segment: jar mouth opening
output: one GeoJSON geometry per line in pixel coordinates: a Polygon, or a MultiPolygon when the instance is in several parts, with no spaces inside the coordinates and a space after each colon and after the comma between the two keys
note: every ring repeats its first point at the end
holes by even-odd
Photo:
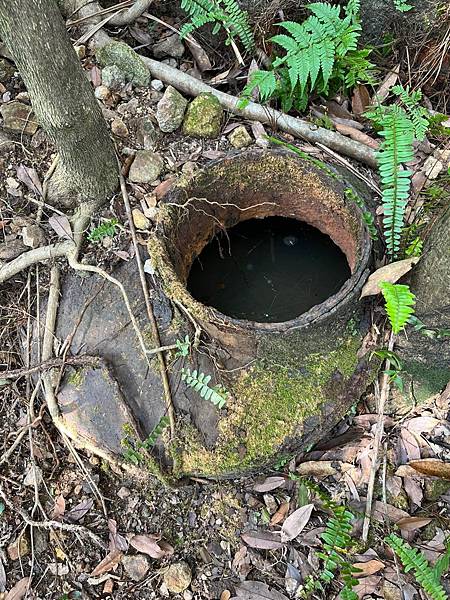
{"type": "Polygon", "coordinates": [[[345,185],[296,155],[279,149],[271,151],[245,151],[212,164],[187,181],[181,180],[161,202],[162,215],[150,247],[168,296],[184,305],[194,318],[211,321],[231,328],[278,332],[305,326],[323,316],[327,316],[349,297],[353,298],[363,285],[370,259],[371,243],[360,209],[346,198],[345,185]],[[240,223],[274,217],[285,218],[304,223],[330,238],[345,256],[351,273],[337,292],[294,318],[278,322],[262,322],[230,317],[213,307],[196,300],[187,289],[188,279],[193,263],[211,241],[219,234],[223,235],[240,223]]]}

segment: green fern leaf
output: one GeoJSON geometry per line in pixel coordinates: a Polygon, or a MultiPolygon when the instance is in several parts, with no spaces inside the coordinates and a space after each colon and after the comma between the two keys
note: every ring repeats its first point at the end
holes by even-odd
{"type": "Polygon", "coordinates": [[[425,556],[417,549],[412,547],[406,542],[395,534],[391,534],[385,540],[398,556],[403,564],[405,572],[413,571],[415,578],[432,600],[448,600],[448,597],[434,570],[429,564],[425,556]]]}
{"type": "Polygon", "coordinates": [[[196,370],[192,371],[188,368],[181,368],[181,379],[186,382],[186,384],[197,392],[203,398],[210,401],[220,409],[224,407],[226,403],[226,398],[227,394],[225,390],[218,385],[213,388],[208,385],[212,377],[196,370]]]}
{"type": "Polygon", "coordinates": [[[386,311],[394,334],[398,334],[403,328],[414,311],[415,297],[410,291],[408,285],[394,284],[387,282],[382,282],[379,284],[386,303],[386,311]]]}

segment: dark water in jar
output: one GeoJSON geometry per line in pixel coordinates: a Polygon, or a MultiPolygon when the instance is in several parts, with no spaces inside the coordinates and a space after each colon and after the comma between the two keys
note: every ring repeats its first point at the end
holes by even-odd
{"type": "Polygon", "coordinates": [[[240,223],[226,232],[218,234],[203,250],[193,263],[188,279],[187,288],[198,301],[210,306],[231,317],[261,322],[281,322],[293,319],[337,292],[351,274],[345,255],[329,236],[303,222],[283,217],[270,217],[262,219],[252,219],[240,223]]]}

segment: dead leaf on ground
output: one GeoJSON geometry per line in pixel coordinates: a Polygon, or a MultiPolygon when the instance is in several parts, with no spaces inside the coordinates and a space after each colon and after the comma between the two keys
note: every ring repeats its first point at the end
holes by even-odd
{"type": "Polygon", "coordinates": [[[365,85],[359,84],[354,89],[352,99],[352,110],[355,115],[360,116],[364,113],[370,104],[370,96],[367,88],[365,85]]]}
{"type": "Polygon", "coordinates": [[[278,509],[273,515],[270,522],[270,525],[275,525],[280,523],[285,519],[286,515],[289,510],[289,502],[285,502],[280,505],[278,509]]]}
{"type": "Polygon", "coordinates": [[[236,596],[230,600],[288,600],[286,596],[273,588],[269,588],[267,584],[257,581],[246,581],[236,586],[236,596]]]}
{"type": "Polygon", "coordinates": [[[401,440],[403,444],[406,454],[407,458],[407,462],[414,460],[419,460],[421,457],[420,447],[418,443],[417,439],[413,433],[406,428],[402,428],[400,434],[401,440]]]}
{"type": "Polygon", "coordinates": [[[400,70],[400,64],[398,64],[388,73],[373,96],[371,104],[376,105],[383,103],[383,102],[389,94],[390,89],[396,84],[400,70]]]}
{"type": "Polygon", "coordinates": [[[284,542],[293,540],[300,534],[309,521],[314,505],[315,504],[307,504],[294,511],[284,522],[281,529],[281,541],[284,542]]]}
{"type": "Polygon", "coordinates": [[[367,134],[353,127],[339,123],[334,122],[335,130],[346,136],[348,136],[352,139],[366,145],[371,148],[375,150],[379,148],[380,143],[376,140],[367,134]]]}
{"type": "Polygon", "coordinates": [[[59,520],[64,516],[65,512],[66,503],[63,495],[60,495],[56,498],[52,513],[52,519],[57,520],[59,520]]]}
{"type": "Polygon", "coordinates": [[[106,573],[114,569],[120,562],[124,553],[116,549],[107,554],[105,558],[99,563],[91,573],[90,577],[97,577],[106,573]]]}
{"type": "Polygon", "coordinates": [[[450,480],[450,463],[448,463],[438,459],[422,459],[412,461],[407,464],[417,471],[426,475],[438,477],[442,479],[450,480]]]}
{"type": "Polygon", "coordinates": [[[273,477],[268,477],[262,482],[254,485],[253,490],[257,492],[262,492],[264,493],[278,488],[285,484],[285,478],[280,476],[271,476],[273,477]]]}
{"type": "Polygon", "coordinates": [[[24,577],[16,583],[16,585],[10,590],[6,596],[5,600],[21,600],[25,595],[27,591],[30,579],[29,577],[24,577]]]}
{"type": "MultiPolygon", "coordinates": [[[[374,413],[367,413],[369,414],[358,415],[353,418],[353,422],[367,430],[370,430],[372,426],[376,423],[378,419],[378,415],[374,413]]],[[[392,418],[388,416],[384,416],[384,428],[390,428],[394,426],[396,422],[392,418]]]]}
{"type": "Polygon", "coordinates": [[[363,578],[372,575],[385,568],[385,564],[377,559],[372,559],[365,562],[358,562],[353,564],[353,567],[359,571],[355,575],[356,578],[363,578]]]}
{"type": "Polygon", "coordinates": [[[75,506],[67,512],[65,516],[65,520],[72,522],[76,522],[82,519],[92,508],[94,503],[93,499],[86,499],[75,506]]]}
{"type": "Polygon", "coordinates": [[[38,174],[34,168],[27,167],[21,163],[16,169],[17,176],[20,181],[25,184],[28,189],[32,192],[42,197],[42,186],[38,174]]]}
{"type": "Polygon", "coordinates": [[[354,467],[349,463],[334,461],[327,461],[308,461],[300,464],[296,470],[299,475],[304,476],[325,477],[339,473],[344,473],[354,467]]]}
{"type": "Polygon", "coordinates": [[[429,416],[418,416],[410,419],[403,424],[409,431],[421,435],[424,433],[431,433],[436,427],[442,423],[442,421],[433,417],[429,416]]]}
{"type": "Polygon", "coordinates": [[[360,298],[381,293],[379,285],[382,282],[396,283],[399,279],[411,270],[413,266],[419,261],[419,257],[412,257],[405,259],[388,264],[378,269],[370,275],[362,290],[360,298]]]}
{"type": "Polygon", "coordinates": [[[356,586],[351,589],[355,592],[361,600],[367,596],[369,596],[374,593],[378,588],[382,580],[381,576],[375,575],[370,575],[370,576],[362,578],[356,586]]]}
{"type": "Polygon", "coordinates": [[[234,556],[232,564],[232,568],[235,573],[243,579],[248,575],[252,568],[251,563],[251,558],[247,549],[246,546],[241,546],[234,556]]]}
{"type": "Polygon", "coordinates": [[[64,215],[53,215],[48,219],[48,223],[60,238],[65,239],[73,239],[73,235],[71,225],[68,218],[64,215]]]}
{"type": "Polygon", "coordinates": [[[276,532],[260,531],[247,531],[249,532],[244,532],[241,536],[243,540],[246,544],[252,548],[263,549],[269,550],[272,549],[278,549],[284,546],[282,542],[281,543],[280,533],[276,532]]]}
{"type": "Polygon", "coordinates": [[[130,545],[140,552],[146,554],[152,558],[159,559],[173,555],[175,549],[169,544],[159,538],[161,537],[150,534],[134,535],[130,540],[130,545]]]}
{"type": "Polygon", "coordinates": [[[433,519],[429,518],[410,516],[412,517],[407,517],[403,518],[396,522],[396,525],[401,529],[405,531],[414,531],[423,527],[429,524],[433,519]]]}
{"type": "Polygon", "coordinates": [[[117,522],[113,519],[108,519],[108,528],[110,532],[110,537],[109,535],[110,542],[109,547],[110,551],[117,549],[125,553],[128,549],[129,544],[124,536],[117,532],[117,522]]]}
{"type": "Polygon", "coordinates": [[[411,503],[411,507],[417,506],[417,507],[421,506],[423,498],[423,492],[421,483],[418,477],[406,477],[403,481],[405,491],[411,503]]]}

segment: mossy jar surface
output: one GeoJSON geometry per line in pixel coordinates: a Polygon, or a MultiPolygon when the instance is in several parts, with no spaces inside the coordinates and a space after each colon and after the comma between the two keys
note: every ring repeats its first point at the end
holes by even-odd
{"type": "MultiPolygon", "coordinates": [[[[180,472],[217,476],[235,476],[271,464],[287,454],[303,450],[320,439],[331,429],[363,391],[370,375],[370,368],[359,350],[365,330],[364,310],[359,301],[360,291],[369,273],[371,254],[371,241],[360,209],[345,192],[350,187],[345,176],[318,161],[305,160],[288,150],[251,150],[231,155],[205,168],[189,179],[181,179],[160,204],[160,215],[155,235],[149,241],[149,252],[166,295],[202,327],[208,353],[193,353],[188,366],[213,374],[212,383],[222,383],[230,391],[226,409],[220,411],[205,401],[192,396],[195,408],[187,422],[179,419],[177,464],[180,472]],[[328,236],[346,257],[349,275],[336,293],[291,319],[280,322],[262,322],[231,317],[195,299],[187,289],[188,276],[195,260],[211,240],[244,220],[282,217],[303,222],[328,236]],[[215,359],[204,359],[207,354],[215,359]]],[[[183,390],[190,397],[196,392],[183,390]]]]}

